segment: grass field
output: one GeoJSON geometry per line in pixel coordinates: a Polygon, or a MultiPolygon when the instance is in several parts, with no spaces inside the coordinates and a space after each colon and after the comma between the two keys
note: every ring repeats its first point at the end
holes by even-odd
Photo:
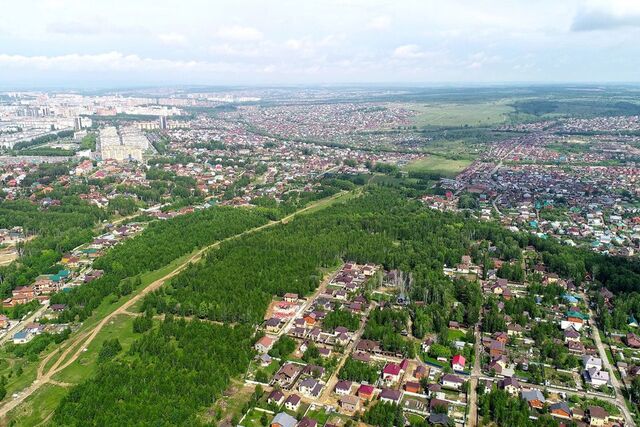
{"type": "Polygon", "coordinates": [[[414,125],[419,127],[436,126],[449,126],[453,127],[474,126],[482,126],[500,124],[506,122],[510,113],[514,112],[513,108],[505,102],[487,102],[483,103],[455,104],[453,103],[415,104],[409,105],[408,108],[418,112],[414,119],[414,125]]]}
{"type": "Polygon", "coordinates": [[[72,383],[78,383],[93,375],[97,367],[97,358],[104,341],[108,339],[117,338],[120,342],[123,348],[122,353],[126,353],[133,342],[138,337],[133,332],[133,316],[121,315],[106,325],[89,345],[80,357],[61,372],[52,377],[58,381],[72,383]]]}
{"type": "Polygon", "coordinates": [[[430,156],[425,158],[417,160],[408,164],[405,168],[408,172],[414,172],[433,173],[449,177],[454,177],[471,164],[471,160],[453,160],[435,156],[430,156]]]}
{"type": "Polygon", "coordinates": [[[26,401],[11,412],[8,417],[12,420],[12,425],[17,427],[24,426],[31,426],[40,425],[50,418],[61,399],[66,395],[67,391],[64,387],[52,384],[45,384],[42,388],[32,395],[26,401]]]}

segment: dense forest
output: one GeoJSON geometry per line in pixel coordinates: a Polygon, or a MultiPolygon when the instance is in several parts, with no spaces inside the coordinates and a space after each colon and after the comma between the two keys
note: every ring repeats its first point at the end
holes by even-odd
{"type": "MultiPolygon", "coordinates": [[[[55,425],[76,426],[106,426],[143,425],[166,426],[188,425],[192,426],[203,425],[196,415],[202,406],[210,405],[222,394],[231,378],[238,376],[246,370],[251,356],[251,341],[252,328],[248,326],[227,327],[196,321],[173,320],[170,316],[159,326],[146,333],[133,343],[126,357],[107,360],[102,363],[95,378],[73,388],[56,410],[53,420],[55,425]]],[[[107,347],[113,352],[111,343],[107,347]]]]}
{"type": "MultiPolygon", "coordinates": [[[[581,283],[589,273],[616,293],[636,288],[640,282],[640,264],[602,256],[591,252],[563,246],[556,242],[525,234],[514,235],[496,224],[476,222],[459,216],[422,209],[419,203],[408,200],[391,189],[374,189],[366,196],[313,215],[307,215],[285,226],[279,226],[243,239],[222,245],[221,249],[209,254],[205,262],[192,266],[162,289],[147,297],[144,307],[181,315],[192,315],[213,320],[259,322],[272,295],[282,295],[288,291],[306,295],[318,285],[321,275],[318,268],[334,266],[344,259],[382,264],[385,268],[412,271],[415,280],[410,290],[412,299],[443,307],[445,313],[452,312],[472,324],[480,307],[480,290],[472,285],[467,288],[453,287],[442,272],[442,265],[456,265],[475,241],[487,240],[494,243],[507,261],[531,244],[536,247],[551,270],[581,283]],[[457,296],[473,304],[464,311],[450,310],[457,296]]],[[[418,336],[432,328],[426,326],[418,336]]]]}
{"type": "Polygon", "coordinates": [[[51,299],[52,303],[60,303],[68,305],[67,310],[60,314],[59,320],[64,322],[88,317],[107,295],[125,295],[132,290],[123,279],[130,278],[145,272],[155,270],[194,250],[230,236],[238,234],[248,229],[264,224],[268,221],[266,213],[259,209],[240,209],[217,207],[180,216],[168,221],[154,221],[139,235],[116,246],[94,262],[94,268],[104,270],[105,275],[83,286],[75,288],[69,292],[55,294],[51,299]]]}

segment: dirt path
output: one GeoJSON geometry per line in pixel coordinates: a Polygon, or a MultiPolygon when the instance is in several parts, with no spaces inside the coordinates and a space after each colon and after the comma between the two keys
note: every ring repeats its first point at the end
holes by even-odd
{"type": "Polygon", "coordinates": [[[58,351],[53,352],[43,359],[39,366],[36,380],[25,389],[20,392],[16,398],[8,401],[0,408],[0,418],[6,417],[8,413],[23,402],[43,385],[52,381],[52,377],[72,364],[95,338],[105,325],[118,315],[131,313],[127,310],[149,293],[154,291],[167,281],[183,271],[190,264],[199,261],[209,250],[219,247],[222,243],[242,237],[279,224],[285,224],[298,215],[312,209],[325,204],[346,194],[348,192],[340,192],[329,198],[322,199],[279,220],[270,222],[216,242],[199,250],[193,255],[178,265],[170,272],[148,285],[138,293],[101,320],[98,324],[88,331],[82,333],[72,339],[53,365],[47,370],[46,366],[51,359],[58,351]]]}

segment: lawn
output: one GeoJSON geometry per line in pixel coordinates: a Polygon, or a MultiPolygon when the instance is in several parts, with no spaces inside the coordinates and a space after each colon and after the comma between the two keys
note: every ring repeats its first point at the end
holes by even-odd
{"type": "Polygon", "coordinates": [[[448,336],[449,340],[454,341],[461,341],[465,338],[466,334],[465,332],[455,329],[449,329],[448,332],[448,336]]]}
{"type": "Polygon", "coordinates": [[[8,414],[8,418],[12,421],[12,425],[17,427],[24,426],[32,426],[40,424],[52,414],[59,402],[63,398],[67,391],[64,387],[46,383],[43,387],[31,396],[24,402],[8,414]]]}
{"type": "Polygon", "coordinates": [[[97,335],[95,339],[90,343],[86,349],[73,363],[53,377],[55,380],[72,383],[77,383],[92,375],[95,371],[97,367],[96,361],[104,340],[116,338],[120,341],[123,348],[121,354],[126,353],[133,342],[139,336],[133,332],[133,317],[126,315],[119,315],[109,322],[105,326],[97,335]]]}
{"type": "Polygon", "coordinates": [[[328,421],[329,417],[333,415],[335,413],[333,412],[328,412],[326,411],[322,408],[316,408],[308,411],[305,416],[306,416],[317,421],[319,426],[323,425],[328,421]]]}
{"type": "Polygon", "coordinates": [[[462,159],[458,160],[454,160],[436,156],[430,156],[425,158],[419,159],[408,164],[405,168],[406,171],[411,172],[432,173],[447,177],[454,177],[471,164],[471,160],[462,159]]]}
{"type": "Polygon", "coordinates": [[[414,125],[419,127],[434,126],[447,126],[452,127],[475,126],[483,126],[499,124],[506,122],[510,113],[514,112],[513,107],[504,102],[487,102],[483,103],[467,103],[463,104],[449,103],[417,104],[409,105],[408,108],[419,112],[414,118],[414,125]]]}

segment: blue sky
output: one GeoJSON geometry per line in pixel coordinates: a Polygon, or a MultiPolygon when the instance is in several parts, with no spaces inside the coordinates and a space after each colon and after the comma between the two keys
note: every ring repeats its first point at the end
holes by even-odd
{"type": "Polygon", "coordinates": [[[326,0],[272,0],[268,1],[228,0],[23,0],[4,3],[0,28],[0,86],[78,86],[208,84],[452,83],[543,82],[640,82],[640,1],[634,0],[326,0]]]}

